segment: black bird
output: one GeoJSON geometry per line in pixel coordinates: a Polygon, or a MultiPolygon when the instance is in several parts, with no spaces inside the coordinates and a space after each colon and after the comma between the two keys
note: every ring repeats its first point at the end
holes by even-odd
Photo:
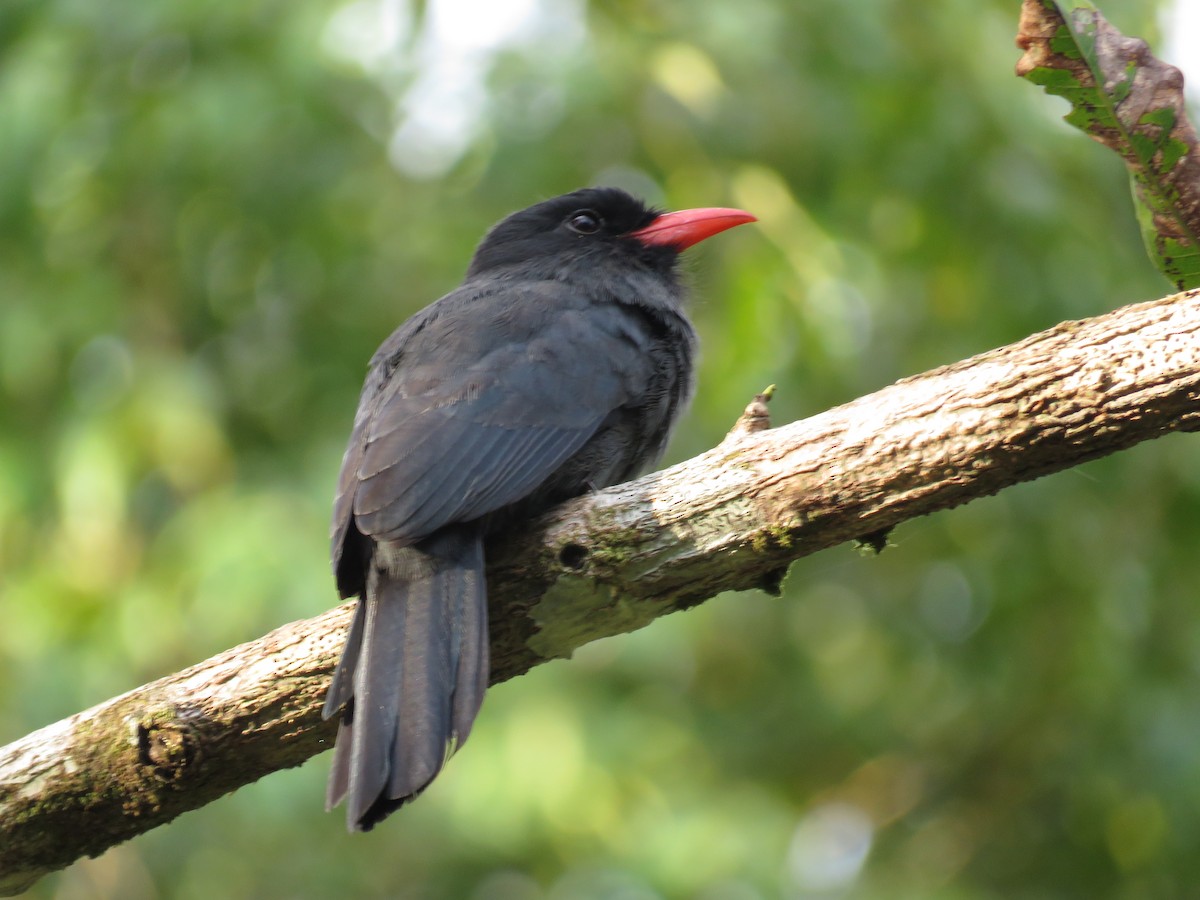
{"type": "Polygon", "coordinates": [[[735,209],[696,209],[670,213],[656,212],[618,188],[591,188],[557,197],[511,215],[493,228],[478,247],[461,286],[416,314],[387,339],[371,360],[338,482],[332,529],[332,562],[340,595],[360,599],[324,708],[326,718],[342,712],[327,796],[329,809],[346,796],[349,828],[367,830],[427,787],[449,756],[468,736],[488,683],[488,633],[483,541],[488,533],[586,491],[627,480],[660,457],[674,423],[692,394],[696,336],[684,313],[677,259],[681,250],[754,217],[735,209]]]}

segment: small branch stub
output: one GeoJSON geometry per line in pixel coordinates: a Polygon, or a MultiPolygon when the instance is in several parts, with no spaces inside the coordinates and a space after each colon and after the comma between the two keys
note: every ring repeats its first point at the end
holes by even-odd
{"type": "Polygon", "coordinates": [[[772,383],[754,398],[746,407],[726,437],[726,440],[767,430],[771,427],[770,415],[768,405],[773,396],[777,386],[772,383]]]}

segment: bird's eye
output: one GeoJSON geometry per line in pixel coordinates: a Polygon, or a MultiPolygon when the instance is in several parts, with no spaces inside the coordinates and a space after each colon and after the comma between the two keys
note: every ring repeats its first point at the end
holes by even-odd
{"type": "Polygon", "coordinates": [[[589,235],[598,232],[603,224],[603,219],[595,212],[591,210],[581,210],[569,215],[566,224],[570,229],[580,234],[589,235]]]}

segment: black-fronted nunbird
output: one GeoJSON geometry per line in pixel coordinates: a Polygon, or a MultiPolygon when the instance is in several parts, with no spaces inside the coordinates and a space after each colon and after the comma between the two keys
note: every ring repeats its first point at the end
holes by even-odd
{"type": "Polygon", "coordinates": [[[349,827],[366,830],[427,787],[452,751],[466,740],[483,698],[489,673],[484,541],[488,533],[581,493],[627,480],[658,458],[692,391],[696,336],[687,318],[677,261],[682,250],[718,232],[755,219],[741,210],[712,208],[660,214],[619,189],[595,187],[560,196],[511,215],[493,228],[478,247],[462,285],[413,316],[385,341],[371,361],[339,477],[333,518],[332,557],[339,593],[360,598],[342,657],[327,696],[325,716],[342,713],[327,800],[331,807],[346,797],[349,827]]]}

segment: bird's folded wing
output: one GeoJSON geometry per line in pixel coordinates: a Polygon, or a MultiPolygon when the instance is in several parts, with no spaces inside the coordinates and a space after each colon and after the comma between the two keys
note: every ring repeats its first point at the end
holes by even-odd
{"type": "Polygon", "coordinates": [[[612,412],[632,400],[651,376],[644,344],[653,339],[638,322],[613,309],[596,316],[574,309],[550,320],[533,338],[499,345],[467,365],[448,372],[434,349],[406,358],[369,403],[369,414],[356,424],[358,446],[352,445],[344,462],[338,518],[348,523],[351,513],[358,530],[379,539],[416,541],[449,523],[468,521],[511,504],[527,496],[588,442],[612,412]]]}
{"type": "Polygon", "coordinates": [[[501,508],[526,496],[587,442],[604,417],[576,429],[539,426],[511,427],[470,422],[448,409],[409,411],[396,404],[404,420],[365,448],[353,503],[354,520],[359,530],[378,539],[416,541],[449,523],[467,521],[501,508]]]}

